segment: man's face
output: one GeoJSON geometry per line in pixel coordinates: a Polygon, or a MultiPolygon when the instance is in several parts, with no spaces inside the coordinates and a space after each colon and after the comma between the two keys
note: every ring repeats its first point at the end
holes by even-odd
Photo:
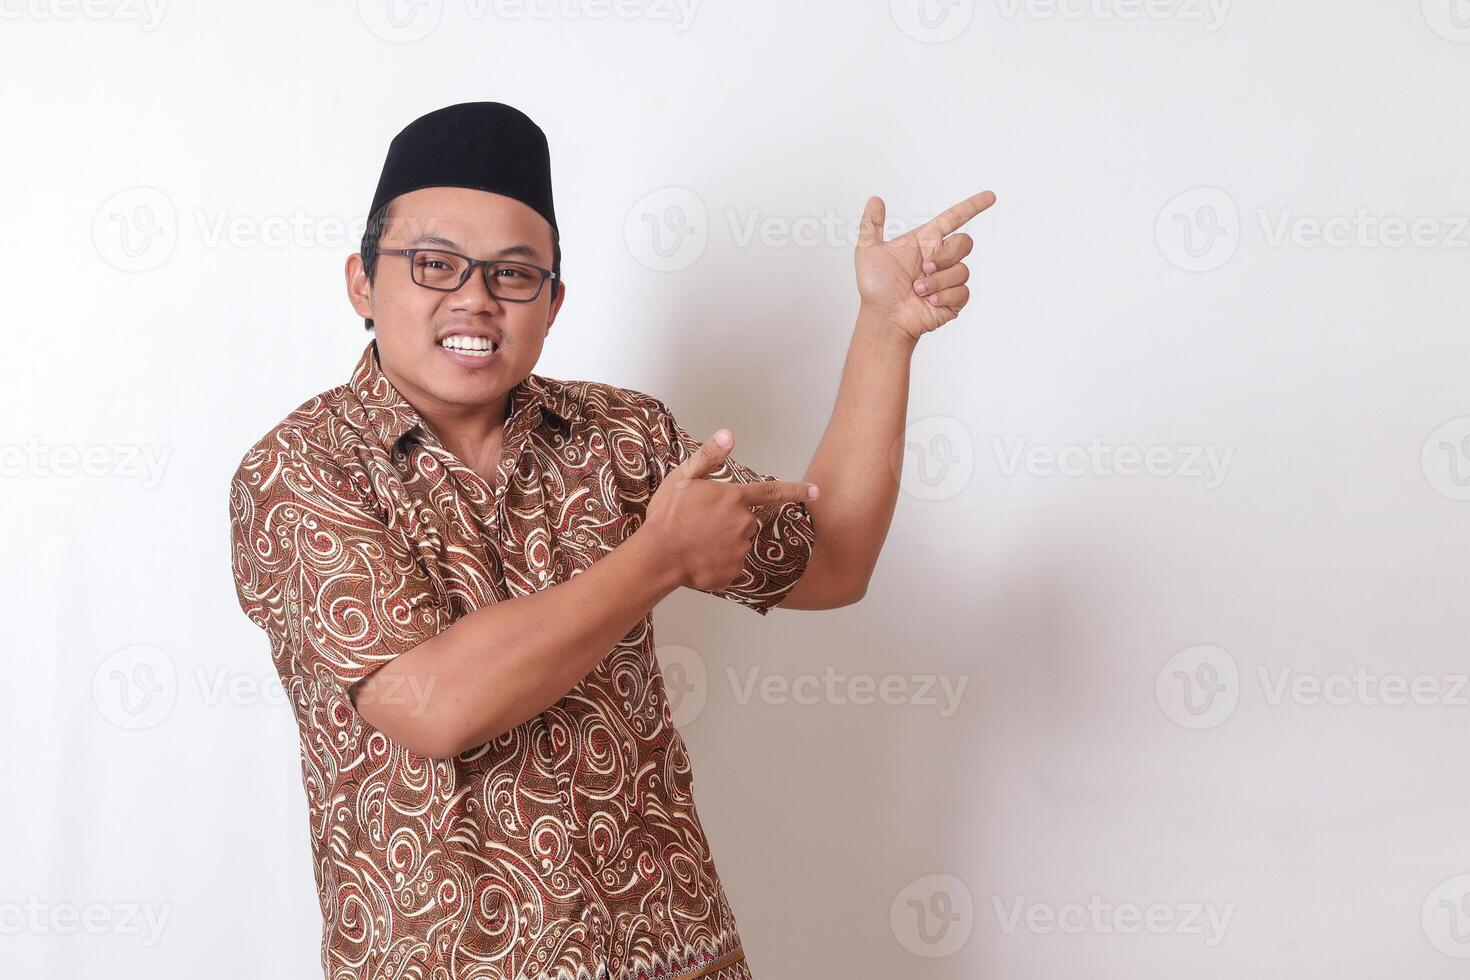
{"type": "MultiPolygon", "coordinates": [[[[368,282],[358,253],[348,260],[347,277],[350,297],[358,314],[373,319],[379,356],[385,375],[409,400],[432,410],[492,405],[535,368],[550,327],[566,294],[561,288],[552,302],[552,281],[545,282],[537,299],[530,302],[503,301],[488,294],[483,269],[478,267],[460,288],[450,293],[426,288],[413,281],[407,256],[380,255],[373,283],[368,282]],[[497,345],[494,354],[478,358],[444,349],[441,342],[451,336],[490,337],[497,345]]],[[[381,238],[380,248],[428,247],[453,251],[474,258],[516,261],[552,268],[553,231],[549,223],[533,209],[514,198],[469,188],[431,187],[400,195],[392,201],[391,218],[381,238]]]]}

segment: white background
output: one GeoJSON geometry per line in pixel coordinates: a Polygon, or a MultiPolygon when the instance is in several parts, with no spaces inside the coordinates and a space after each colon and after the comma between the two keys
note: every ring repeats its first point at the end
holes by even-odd
{"type": "Polygon", "coordinates": [[[849,227],[875,192],[898,222],[922,219],[983,188],[1000,202],[970,224],[973,300],[959,319],[922,341],[914,359],[905,492],[865,601],[834,612],[752,612],[687,591],[658,607],[660,655],[706,670],[684,708],[702,815],[757,978],[1463,977],[1470,944],[1466,654],[1470,457],[1466,316],[1470,199],[1470,5],[1463,0],[1069,1],[725,2],[486,5],[470,0],[372,2],[212,4],[0,0],[6,218],[0,248],[7,383],[1,389],[7,646],[0,969],[17,978],[317,978],[319,930],[294,729],[260,633],[238,610],[228,567],[227,480],[247,446],[307,397],[345,381],[367,338],[342,282],[391,136],[416,115],[454,102],[492,98],[524,108],[549,135],[569,297],[536,370],[558,378],[594,378],[658,394],[699,439],[728,424],[743,462],[799,479],[827,420],[857,306],[849,227]],[[1155,450],[1155,473],[1120,474],[1112,454],[1155,450]],[[887,685],[896,703],[858,703],[852,684],[887,685]],[[1229,462],[1213,474],[1189,458],[1208,451],[1229,462]],[[73,924],[90,905],[98,935],[73,924]]]}

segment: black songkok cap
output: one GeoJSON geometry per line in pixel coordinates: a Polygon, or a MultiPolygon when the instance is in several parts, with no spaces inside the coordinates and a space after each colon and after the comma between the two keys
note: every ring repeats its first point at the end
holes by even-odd
{"type": "Polygon", "coordinates": [[[537,211],[556,229],[547,140],[542,130],[522,111],[500,102],[469,102],[438,109],[411,122],[391,142],[369,214],[400,194],[430,186],[454,186],[484,190],[517,199],[537,211]]]}

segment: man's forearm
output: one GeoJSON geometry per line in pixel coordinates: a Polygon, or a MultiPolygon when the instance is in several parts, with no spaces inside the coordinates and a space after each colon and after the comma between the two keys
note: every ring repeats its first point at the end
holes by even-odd
{"type": "Polygon", "coordinates": [[[448,757],[486,742],[544,711],[571,690],[659,601],[678,587],[667,564],[660,561],[646,536],[636,533],[586,570],[564,582],[536,593],[489,605],[462,617],[441,633],[386,665],[364,682],[356,699],[365,718],[395,739],[426,756],[448,757]],[[426,693],[412,704],[375,697],[374,684],[385,690],[411,690],[426,693]]]}
{"type": "Polygon", "coordinates": [[[818,537],[808,575],[817,580],[839,582],[849,594],[859,595],[865,590],[890,527],[899,489],[911,361],[916,341],[863,307],[860,311],[846,357],[833,412],[804,479],[821,487],[821,497],[807,503],[818,537]]]}

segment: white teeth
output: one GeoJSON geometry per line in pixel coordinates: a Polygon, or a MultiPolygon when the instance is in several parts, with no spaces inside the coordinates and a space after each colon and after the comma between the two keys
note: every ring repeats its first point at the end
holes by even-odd
{"type": "Polygon", "coordinates": [[[460,335],[453,335],[443,339],[440,343],[441,347],[472,356],[488,356],[499,348],[490,338],[482,337],[472,337],[460,335]]]}

